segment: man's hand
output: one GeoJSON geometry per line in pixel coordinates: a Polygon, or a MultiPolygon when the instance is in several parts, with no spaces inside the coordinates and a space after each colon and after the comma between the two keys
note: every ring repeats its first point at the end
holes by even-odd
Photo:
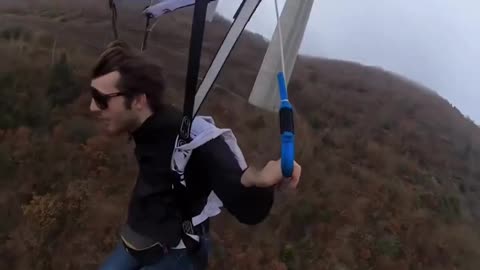
{"type": "Polygon", "coordinates": [[[285,178],[282,173],[281,164],[281,160],[276,160],[274,161],[269,161],[264,168],[259,171],[255,170],[253,167],[249,167],[245,172],[242,177],[241,181],[244,186],[249,187],[255,186],[256,187],[269,187],[274,186],[280,184],[285,181],[287,181],[289,187],[293,189],[296,188],[300,180],[301,172],[301,166],[296,162],[294,162],[294,169],[291,178],[285,178]]]}

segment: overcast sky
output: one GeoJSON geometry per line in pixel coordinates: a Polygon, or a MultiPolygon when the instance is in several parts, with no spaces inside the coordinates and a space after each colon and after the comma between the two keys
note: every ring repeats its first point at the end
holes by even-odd
{"type": "MultiPolygon", "coordinates": [[[[379,0],[315,0],[310,19],[301,48],[301,53],[337,59],[351,60],[365,64],[378,66],[397,73],[419,82],[434,90],[460,109],[467,116],[480,123],[480,78],[479,74],[480,66],[480,0],[425,0],[419,1],[391,0],[387,1],[379,0]]],[[[274,0],[263,0],[257,12],[248,25],[247,29],[263,34],[270,39],[276,24],[274,0]]],[[[242,0],[220,0],[218,11],[230,19],[242,0]]],[[[278,0],[282,7],[286,0],[278,0]]]]}

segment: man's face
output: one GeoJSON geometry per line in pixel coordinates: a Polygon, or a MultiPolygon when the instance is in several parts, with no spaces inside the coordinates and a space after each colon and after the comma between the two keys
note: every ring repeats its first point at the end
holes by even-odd
{"type": "Polygon", "coordinates": [[[112,72],[103,76],[93,79],[91,83],[92,91],[92,99],[90,105],[90,110],[98,114],[98,116],[105,128],[107,132],[113,135],[117,135],[126,132],[131,132],[138,124],[138,117],[135,111],[126,107],[126,97],[122,95],[116,87],[117,83],[120,78],[120,74],[117,72],[112,72]]]}

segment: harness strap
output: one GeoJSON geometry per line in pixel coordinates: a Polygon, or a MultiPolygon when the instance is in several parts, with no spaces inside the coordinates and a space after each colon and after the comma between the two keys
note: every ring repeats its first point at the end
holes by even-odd
{"type": "MultiPolygon", "coordinates": [[[[154,15],[150,13],[146,13],[146,23],[144,32],[144,36],[141,48],[142,53],[146,48],[147,46],[147,44],[149,34],[153,27],[153,25],[151,29],[150,27],[150,23],[151,21],[154,17],[154,15]]],[[[150,4],[143,10],[145,10],[152,6],[153,2],[153,0],[150,0],[150,4]]]]}
{"type": "Polygon", "coordinates": [[[153,19],[153,15],[147,13],[146,16],[146,23],[144,32],[144,36],[141,48],[141,51],[144,51],[147,47],[147,43],[150,31],[153,30],[150,28],[150,24],[152,17],[153,19]]]}
{"type": "Polygon", "coordinates": [[[114,1],[115,0],[109,0],[109,7],[111,10],[112,15],[111,18],[112,27],[112,31],[114,35],[115,40],[119,39],[118,38],[117,20],[118,15],[116,5],[114,1]]]}
{"type": "Polygon", "coordinates": [[[209,0],[197,0],[195,3],[194,13],[191,32],[190,42],[189,59],[186,78],[184,102],[183,112],[183,116],[179,132],[180,140],[178,140],[179,146],[189,142],[190,140],[190,132],[193,119],[193,113],[196,90],[197,86],[200,63],[206,16],[209,0]]]}
{"type": "MultiPolygon", "coordinates": [[[[179,129],[179,136],[176,142],[176,147],[179,147],[190,142],[191,138],[190,132],[193,120],[193,112],[200,65],[202,46],[205,27],[205,23],[209,0],[196,0],[194,8],[194,12],[191,31],[189,57],[185,87],[183,114],[181,125],[179,129]]],[[[184,222],[182,227],[183,233],[182,239],[188,250],[193,251],[197,249],[200,243],[189,236],[195,233],[193,233],[192,215],[184,202],[189,200],[182,200],[186,195],[186,188],[182,183],[184,180],[184,175],[177,174],[178,178],[174,186],[178,193],[183,210],[183,218],[184,222]]]]}
{"type": "MultiPolygon", "coordinates": [[[[197,0],[195,3],[194,13],[191,32],[190,43],[189,60],[186,79],[184,100],[183,115],[181,124],[175,147],[179,148],[192,141],[191,134],[192,123],[196,113],[195,102],[197,88],[200,63],[204,32],[208,5],[211,0],[197,0]]],[[[235,26],[239,27],[243,30],[248,20],[258,6],[260,0],[244,0],[235,19],[235,26]],[[247,1],[251,7],[251,11],[246,11],[247,19],[243,20],[239,20],[243,10],[247,1]]],[[[186,214],[184,217],[184,223],[182,227],[184,236],[182,239],[189,250],[195,250],[200,243],[192,238],[194,233],[191,229],[193,225],[192,221],[193,215],[185,204],[184,209],[186,214]]],[[[186,191],[184,174],[176,172],[178,180],[174,187],[179,193],[179,198],[185,197],[186,191]]]]}
{"type": "Polygon", "coordinates": [[[182,213],[182,230],[181,239],[183,243],[189,252],[193,252],[199,249],[200,243],[199,238],[196,234],[191,218],[192,214],[190,212],[189,205],[185,202],[188,202],[186,187],[182,185],[180,179],[174,182],[174,189],[178,195],[176,197],[182,213]]]}

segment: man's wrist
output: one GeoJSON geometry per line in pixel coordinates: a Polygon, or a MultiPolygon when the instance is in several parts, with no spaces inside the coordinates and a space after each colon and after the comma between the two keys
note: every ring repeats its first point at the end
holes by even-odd
{"type": "Polygon", "coordinates": [[[246,187],[254,187],[255,185],[255,179],[258,178],[259,172],[253,167],[249,166],[243,173],[241,179],[241,184],[246,187]]]}

